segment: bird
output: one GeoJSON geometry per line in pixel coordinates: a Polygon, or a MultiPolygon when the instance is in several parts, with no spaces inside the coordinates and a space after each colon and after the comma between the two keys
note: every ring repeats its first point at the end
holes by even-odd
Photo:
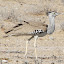
{"type": "Polygon", "coordinates": [[[55,30],[55,17],[59,15],[59,13],[56,12],[56,11],[50,11],[46,13],[49,18],[49,24],[45,24],[41,22],[27,22],[27,21],[24,21],[22,22],[23,24],[18,24],[11,29],[5,32],[6,34],[8,34],[7,36],[4,36],[4,37],[8,37],[8,36],[21,36],[22,35],[22,36],[32,36],[26,41],[26,51],[25,51],[25,56],[27,58],[27,53],[28,52],[27,49],[28,49],[28,44],[31,39],[34,38],[35,58],[36,58],[36,61],[39,58],[37,57],[37,51],[36,48],[37,48],[37,45],[36,44],[38,43],[36,42],[38,38],[38,37],[42,37],[48,34],[52,34],[54,31],[55,30]],[[18,30],[20,30],[21,31],[21,33],[18,30]],[[16,31],[16,33],[13,32],[16,31]],[[12,33],[12,34],[11,34],[12,33]],[[10,35],[9,34],[10,34],[10,35]]]}

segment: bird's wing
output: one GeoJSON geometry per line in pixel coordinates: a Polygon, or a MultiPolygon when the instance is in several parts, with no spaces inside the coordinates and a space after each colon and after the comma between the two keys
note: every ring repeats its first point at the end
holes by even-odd
{"type": "Polygon", "coordinates": [[[37,30],[41,29],[44,33],[47,29],[47,25],[42,23],[43,22],[27,22],[24,24],[20,24],[22,25],[15,28],[10,29],[12,30],[7,30],[11,32],[8,33],[9,36],[9,34],[16,35],[14,34],[19,35],[34,35],[34,33],[32,33],[36,30],[37,30]]]}

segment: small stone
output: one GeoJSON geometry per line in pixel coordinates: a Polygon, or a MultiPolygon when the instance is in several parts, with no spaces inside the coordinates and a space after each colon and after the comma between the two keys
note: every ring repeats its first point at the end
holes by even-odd
{"type": "Polygon", "coordinates": [[[54,40],[54,37],[50,36],[49,38],[50,40],[54,40]]]}
{"type": "Polygon", "coordinates": [[[7,60],[2,60],[2,62],[7,63],[9,61],[7,60]]]}

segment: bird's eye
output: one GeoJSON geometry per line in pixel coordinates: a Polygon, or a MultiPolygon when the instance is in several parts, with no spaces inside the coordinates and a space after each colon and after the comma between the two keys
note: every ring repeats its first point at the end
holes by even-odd
{"type": "Polygon", "coordinates": [[[55,13],[54,12],[54,14],[55,14],[55,13]]]}

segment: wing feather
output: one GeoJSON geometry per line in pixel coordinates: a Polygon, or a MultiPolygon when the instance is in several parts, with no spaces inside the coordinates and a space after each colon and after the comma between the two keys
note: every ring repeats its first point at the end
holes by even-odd
{"type": "Polygon", "coordinates": [[[34,35],[33,31],[34,32],[36,30],[40,29],[44,32],[48,31],[47,30],[48,25],[45,24],[41,22],[26,22],[26,23],[21,25],[20,23],[20,26],[16,27],[17,28],[12,28],[4,33],[7,33],[8,35],[12,34],[10,35],[14,36],[27,35],[34,35]]]}

